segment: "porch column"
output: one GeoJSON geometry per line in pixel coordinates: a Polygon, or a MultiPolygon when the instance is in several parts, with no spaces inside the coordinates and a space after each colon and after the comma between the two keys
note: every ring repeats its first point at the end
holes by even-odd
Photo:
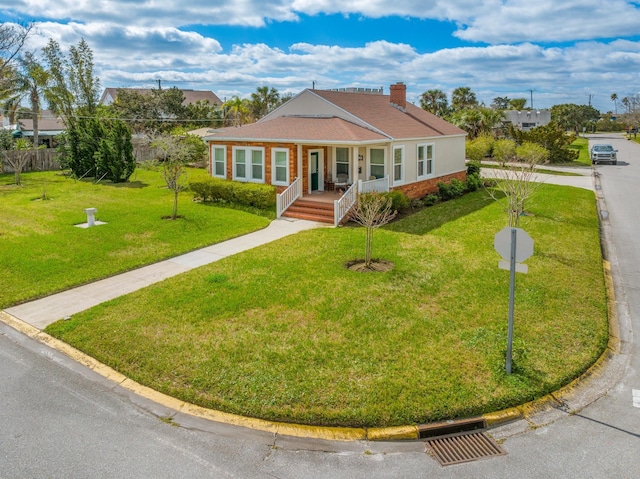
{"type": "Polygon", "coordinates": [[[358,148],[357,146],[352,148],[351,160],[351,164],[352,168],[351,169],[353,172],[353,176],[351,179],[352,183],[356,183],[359,179],[358,165],[358,161],[359,147],[358,148]]]}

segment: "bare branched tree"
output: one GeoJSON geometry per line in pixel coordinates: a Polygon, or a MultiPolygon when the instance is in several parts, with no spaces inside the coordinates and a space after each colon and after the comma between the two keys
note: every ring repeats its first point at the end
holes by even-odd
{"type": "Polygon", "coordinates": [[[23,25],[7,23],[0,23],[0,78],[3,69],[10,64],[12,60],[16,57],[24,45],[33,28],[33,24],[23,25]]]}
{"type": "Polygon", "coordinates": [[[373,192],[371,193],[360,194],[355,208],[351,215],[352,220],[366,228],[365,261],[365,266],[369,267],[372,260],[372,247],[373,233],[375,229],[388,223],[396,216],[397,211],[392,210],[392,202],[391,198],[382,194],[373,192]]]}
{"type": "Polygon", "coordinates": [[[536,167],[546,162],[548,158],[548,151],[539,145],[533,143],[525,142],[515,150],[518,161],[509,163],[504,161],[499,164],[500,168],[495,170],[495,178],[498,180],[495,189],[487,189],[493,200],[497,200],[498,192],[504,194],[507,199],[507,210],[510,227],[518,227],[519,218],[525,211],[525,203],[542,184],[536,173],[536,167]]]}

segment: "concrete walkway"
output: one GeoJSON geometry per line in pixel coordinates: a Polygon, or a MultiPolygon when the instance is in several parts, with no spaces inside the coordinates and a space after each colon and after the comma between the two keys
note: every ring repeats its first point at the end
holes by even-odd
{"type": "Polygon", "coordinates": [[[5,311],[16,318],[40,329],[54,322],[104,302],[132,292],[176,275],[252,248],[263,245],[301,231],[328,225],[304,220],[294,220],[287,218],[272,221],[268,227],[254,232],[185,254],[59,293],[30,302],[7,308],[5,311]]]}
{"type": "MultiPolygon", "coordinates": [[[[589,167],[579,168],[550,167],[544,164],[543,168],[547,170],[553,170],[570,172],[581,176],[571,176],[536,173],[532,176],[532,181],[565,186],[571,186],[590,190],[594,190],[593,172],[593,168],[589,167]]],[[[504,178],[506,170],[501,170],[483,167],[481,169],[481,176],[484,178],[504,178]]]]}

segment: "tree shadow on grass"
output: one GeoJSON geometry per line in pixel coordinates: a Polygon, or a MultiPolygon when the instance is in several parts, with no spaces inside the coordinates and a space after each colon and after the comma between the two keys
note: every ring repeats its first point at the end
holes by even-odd
{"type": "MultiPolygon", "coordinates": [[[[420,235],[426,234],[433,230],[438,228],[447,223],[458,219],[478,211],[494,203],[494,199],[486,190],[482,189],[475,192],[465,194],[464,196],[417,210],[385,226],[384,229],[399,232],[420,235]]],[[[494,192],[498,199],[504,196],[501,192],[494,192]]]]}

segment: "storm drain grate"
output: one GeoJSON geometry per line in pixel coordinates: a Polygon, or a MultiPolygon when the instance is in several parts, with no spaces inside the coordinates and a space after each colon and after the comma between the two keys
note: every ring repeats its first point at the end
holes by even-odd
{"type": "Polygon", "coordinates": [[[480,432],[472,432],[453,436],[432,438],[426,441],[427,448],[431,451],[438,462],[443,466],[467,462],[490,457],[505,455],[506,453],[493,439],[480,432]]]}

